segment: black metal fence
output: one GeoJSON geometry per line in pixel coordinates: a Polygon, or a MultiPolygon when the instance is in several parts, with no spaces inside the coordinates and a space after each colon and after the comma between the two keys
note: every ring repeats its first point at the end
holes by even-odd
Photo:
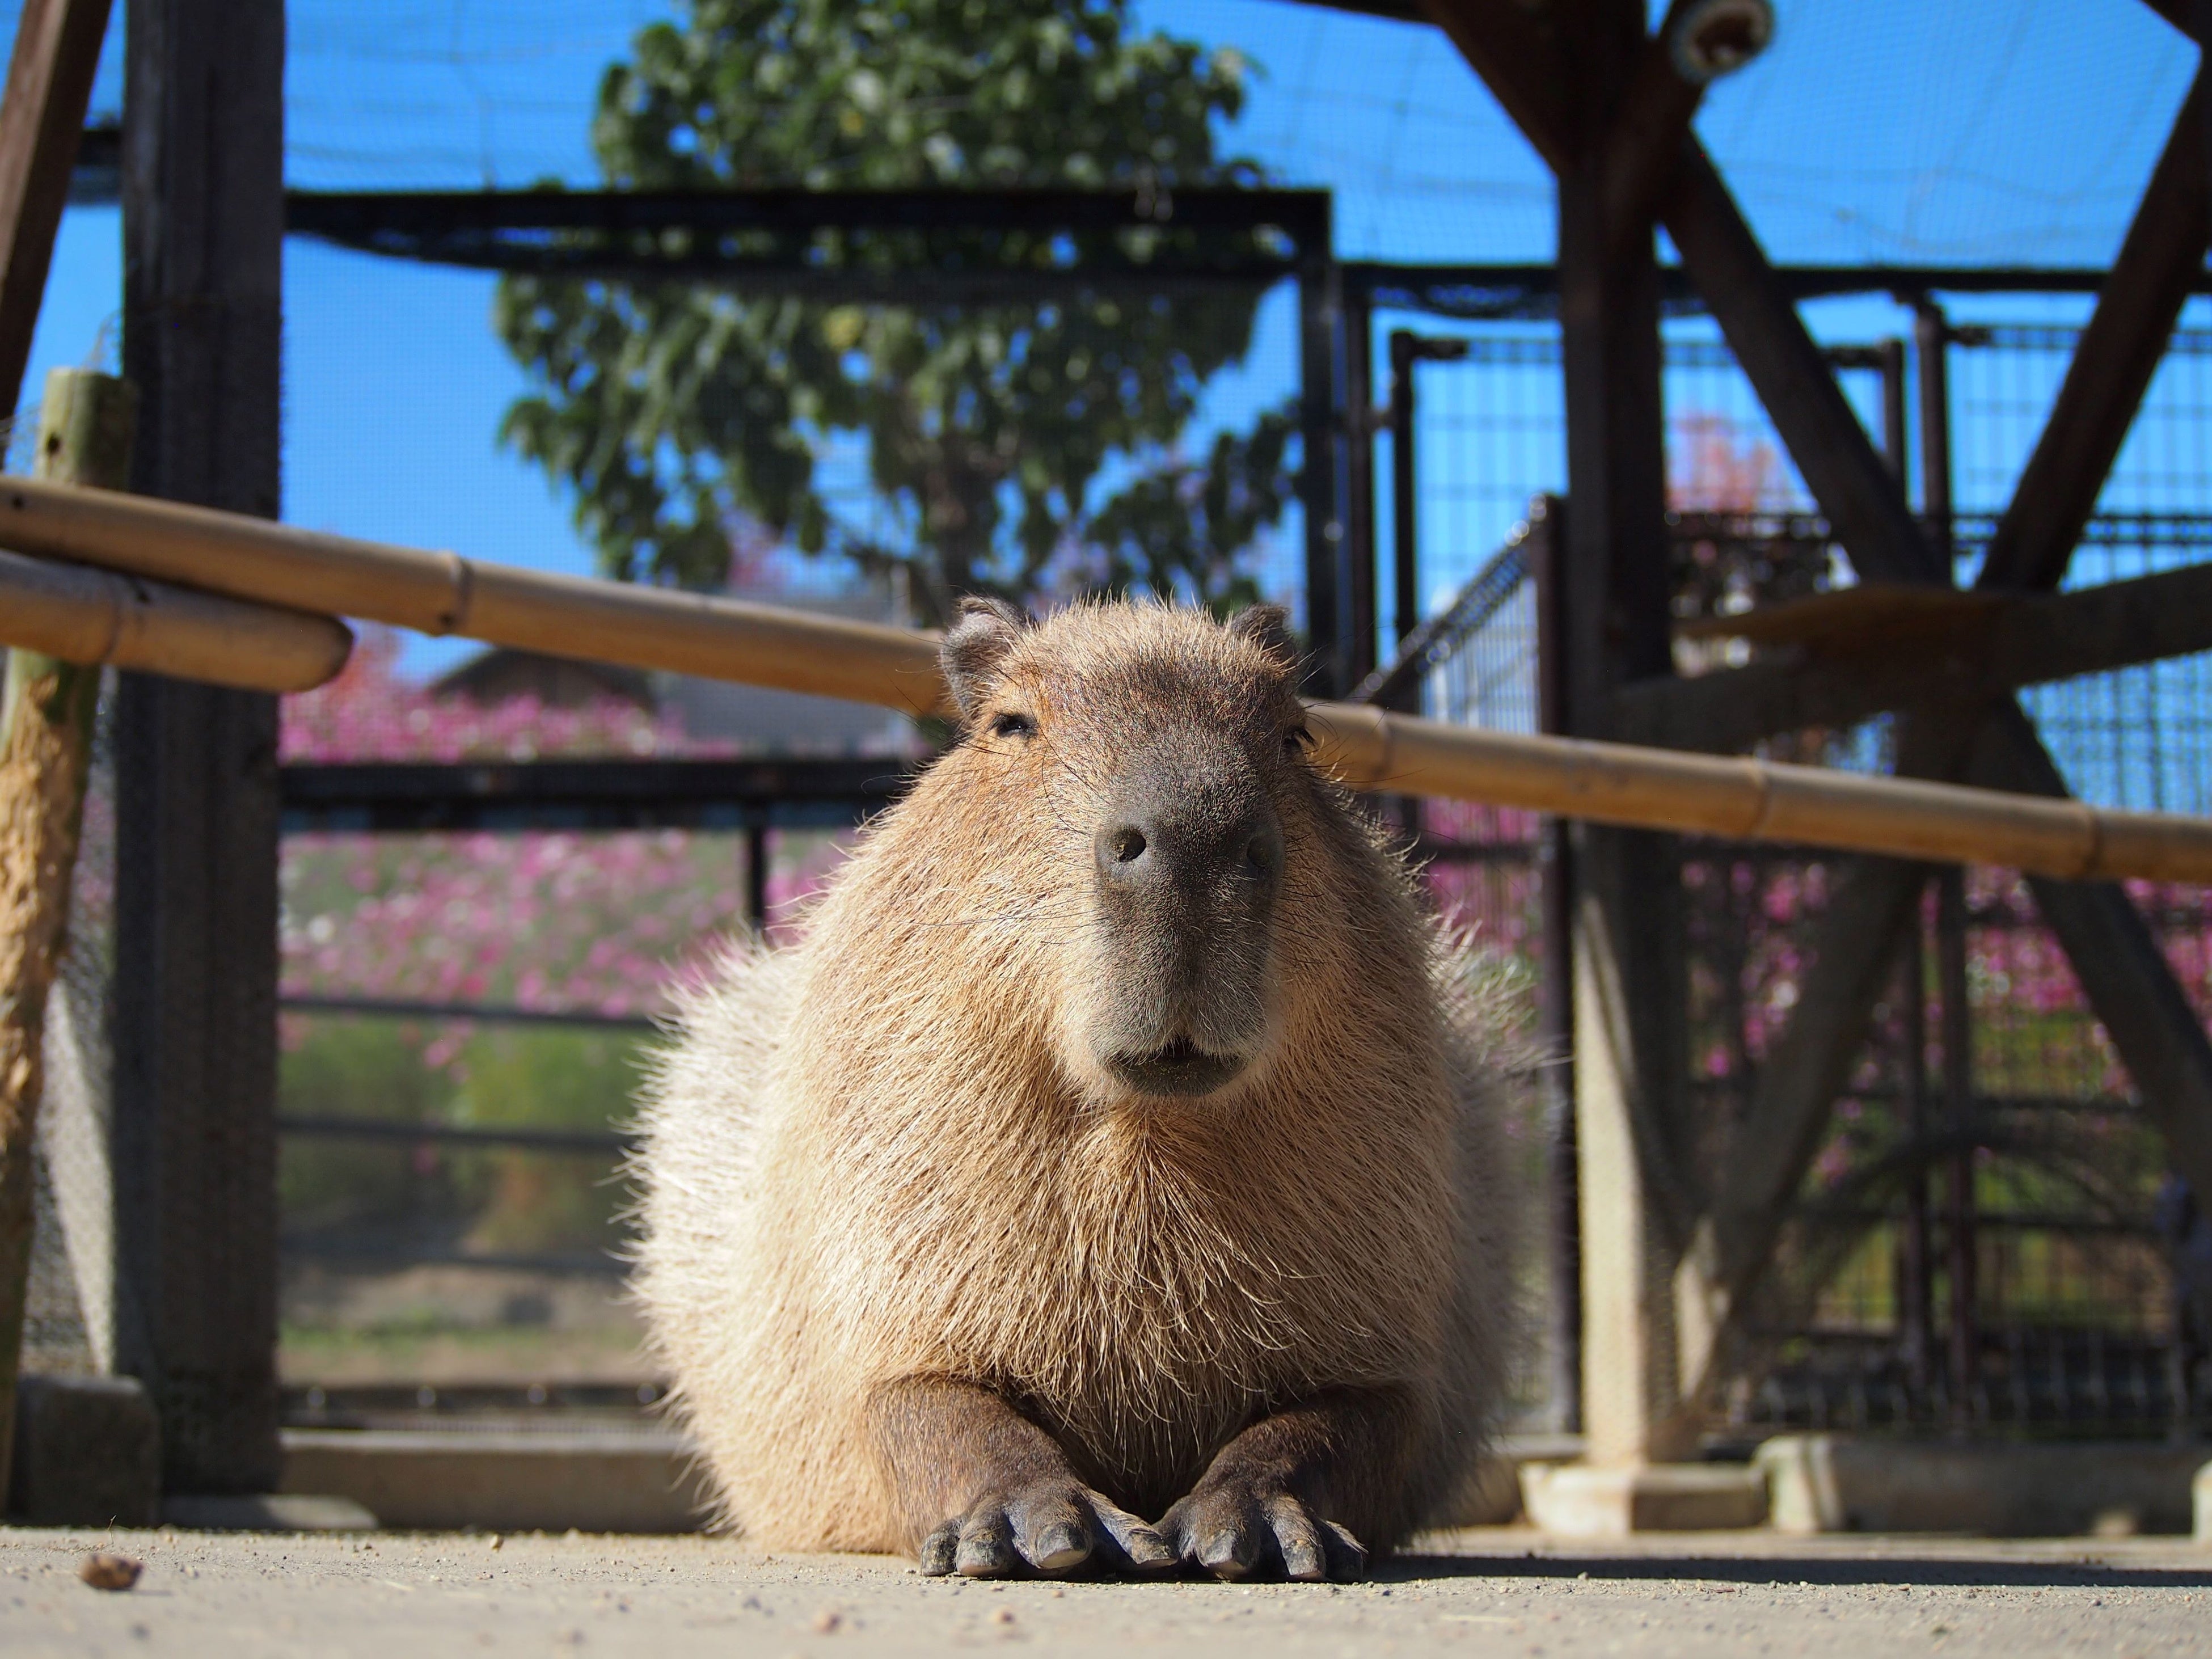
{"type": "MultiPolygon", "coordinates": [[[[1757,1305],[1751,1361],[1727,1391],[1717,1431],[1942,1423],[2129,1431],[2212,1422],[2212,1231],[2169,1175],[2161,1142],[2025,884],[2007,872],[1972,869],[1954,904],[1927,894],[1916,945],[1881,1004],[1757,1305]],[[1945,1098],[1947,1026],[1966,1050],[1967,1097],[1945,1098]],[[1972,1266],[1966,1303],[1952,1289],[1960,1249],[1972,1266]],[[1941,971],[1948,939],[1964,973],[1941,971]]],[[[1542,682],[1528,495],[1565,473],[1556,334],[1521,324],[1461,331],[1464,352],[1421,368],[1419,519],[1424,571],[1473,571],[1368,692],[1500,730],[1536,730],[1542,682]]],[[[1666,377],[1678,617],[1688,621],[1850,580],[1725,346],[1694,337],[1668,341],[1666,377]]],[[[1746,1111],[1769,1045],[1790,1015],[1838,866],[1832,857],[1688,839],[1681,848],[1690,959],[1690,1088],[1705,1146],[1717,1146],[1746,1111]]],[[[2212,659],[2198,656],[2028,688],[2021,699],[2070,785],[2098,804],[2203,812],[2212,744],[2212,659]]],[[[2069,574],[2087,586],[2203,561],[2212,536],[2212,331],[2179,332],[2069,574]]],[[[1946,520],[1969,579],[2078,336],[2072,327],[1954,326],[1948,346],[1956,509],[1946,520]]],[[[1438,890],[1534,967],[1539,957],[1538,827],[1524,816],[1430,811],[1425,825],[1464,843],[1432,866],[1438,890]]],[[[1902,340],[1830,350],[1865,423],[1924,494],[1924,448],[1905,422],[1902,377],[1920,366],[1902,340]]],[[[2199,1015],[2212,1017],[2212,895],[2138,884],[2136,893],[2199,1015]]],[[[1889,720],[1849,731],[1787,734],[1765,746],[1777,756],[1877,769],[1888,765],[1889,720]]],[[[1741,643],[1679,641],[1677,670],[1695,674],[1748,659],[1741,643]]]]}

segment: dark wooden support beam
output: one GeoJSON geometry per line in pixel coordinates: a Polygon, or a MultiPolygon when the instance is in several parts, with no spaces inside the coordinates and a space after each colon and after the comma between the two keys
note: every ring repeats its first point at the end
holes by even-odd
{"type": "MultiPolygon", "coordinates": [[[[117,716],[118,824],[113,1133],[118,1267],[138,1316],[120,1352],[121,1368],[144,1379],[160,1416],[165,1488],[171,1492],[268,1492],[278,1480],[276,1028],[278,811],[276,698],[141,675],[124,676],[117,716]]],[[[126,15],[124,367],[143,395],[133,484],[142,493],[274,518],[279,504],[283,17],[283,0],[132,0],[126,15]]]]}
{"type": "Polygon", "coordinates": [[[1844,862],[1808,947],[1811,963],[1801,988],[1797,1010],[1759,1073],[1747,1109],[1712,1185],[1712,1204],[1698,1224],[1686,1265],[1697,1273],[1696,1294],[1682,1298],[1703,1320],[1686,1321],[1682,1340],[1686,1393],[1705,1395],[1729,1365],[1727,1339],[1764,1272],[1797,1193],[1820,1146],[1835,1097],[1848,1082],[1881,988],[1894,977],[1898,939],[1912,914],[1928,875],[1923,867],[1887,860],[1854,859],[1844,862]]]}
{"type": "MultiPolygon", "coordinates": [[[[1616,699],[1617,733],[1622,741],[1707,752],[1740,752],[1765,738],[1810,728],[1844,729],[1893,709],[1979,707],[2008,690],[2212,650],[2212,564],[2202,564],[2071,592],[1990,596],[1948,637],[1887,629],[1850,649],[1790,653],[1690,678],[1661,678],[1626,686],[1616,699]]],[[[1869,593],[1856,588],[1835,598],[1869,593]]]]}
{"type": "Polygon", "coordinates": [[[1608,251],[1617,251],[1629,238],[1647,234],[1678,161],[1705,88],[1682,77],[1668,40],[1686,6],[1686,0],[1674,0],[1659,31],[1644,42],[1627,88],[1608,128],[1601,167],[1605,180],[1602,208],[1608,251]]]}
{"type": "Polygon", "coordinates": [[[1992,538],[1977,586],[1987,589],[2050,588],[2060,581],[2163,353],[2192,285],[2203,270],[2208,233],[2208,167],[2204,82],[2201,71],[2179,112],[2035,447],[1992,538]]]}
{"type": "Polygon", "coordinates": [[[2144,0],[2144,3],[2185,36],[2202,43],[2208,32],[2201,0],[2144,0]]]}
{"type": "MultiPolygon", "coordinates": [[[[1684,1304],[1704,1314],[1704,1324],[1685,1332],[1686,1393],[1705,1399],[1727,1368],[1734,1334],[1767,1264],[1866,1033],[1874,1004],[1893,975],[1899,941],[1910,924],[1929,873],[1925,866],[1889,860],[1858,858],[1847,860],[1807,948],[1810,961],[1793,1016],[1760,1070],[1747,1110],[1711,1188],[1711,1200],[1685,1261],[1684,1304]]],[[[1897,769],[1903,775],[1943,778],[1961,768],[1972,742],[1972,725],[1915,722],[1900,740],[1897,769]]]]}
{"type": "MultiPolygon", "coordinates": [[[[2118,884],[2064,882],[2036,878],[2029,882],[2039,910],[2063,947],[2092,1010],[2105,1026],[2128,1070],[2144,1110],[2166,1139],[2175,1166],[2197,1194],[2212,1193],[2212,1043],[2142,915],[2118,884]]],[[[2069,792],[2023,713],[2008,702],[1986,724],[1973,748],[1964,781],[1981,786],[2055,797],[2069,792]]]]}
{"type": "Polygon", "coordinates": [[[110,13],[110,0],[27,0],[22,8],[0,109],[0,413],[14,412],[21,390],[110,13]]]}
{"type": "MultiPolygon", "coordinates": [[[[1693,135],[1686,137],[1661,208],[1662,222],[1862,580],[1948,584],[1948,564],[1911,514],[1901,484],[1870,442],[1709,157],[1693,135]]],[[[2051,884],[2055,897],[2045,911],[2147,1101],[2159,1091],[2179,1166],[2199,1189],[2211,1191],[2212,1051],[2147,927],[2120,890],[2051,884]],[[2101,890],[2109,898],[2065,897],[2101,890]]],[[[1576,129],[1559,103],[1557,57],[1510,5],[1479,6],[1475,0],[1421,0],[1561,179],[1563,318],[1576,129]]],[[[1707,1358],[1722,1349],[1735,1306],[1691,1254],[1680,1259],[1684,1317],[1711,1322],[1682,1334],[1703,1344],[1707,1358]]],[[[2018,706],[2006,699],[1984,732],[2004,767],[2056,770],[2018,706]]],[[[1601,1350],[1626,1362],[1649,1361],[1648,1332],[1626,1346],[1591,1308],[1589,1377],[1599,1380],[1601,1350]]],[[[1604,1194],[1589,1192],[1591,1121],[1585,1116],[1584,1213],[1614,1235],[1651,1236],[1637,1217],[1603,1218],[1604,1194]]],[[[1579,1022],[1577,1091],[1589,1097],[1591,1050],[1603,1027],[1579,1022]]],[[[1603,1007],[1601,1000],[1581,994],[1580,985],[1602,986],[1589,961],[1577,957],[1578,1007],[1603,1007]]],[[[1711,1364],[1682,1371],[1683,1405],[1695,1401],[1711,1364]]],[[[1612,1265],[1641,1276],[1650,1264],[1586,1261],[1587,1282],[1612,1265]]],[[[1644,1365],[1632,1383],[1656,1404],[1659,1385],[1644,1365]]],[[[1655,1418],[1643,1451],[1652,1454],[1668,1431],[1655,1418]]],[[[1972,731],[1978,710],[1953,711],[1954,726],[1972,731]]],[[[1594,1393],[1587,1406],[1594,1429],[1608,1404],[1594,1393]]],[[[1656,1312],[1640,1287],[1626,1304],[1656,1312]]],[[[1574,379],[1569,368],[1571,470],[1574,379]]],[[[1580,99],[1590,97],[1587,75],[1574,82],[1580,99]]],[[[1862,1026],[1865,1011],[1837,1011],[1862,1026]]]]}
{"type": "Polygon", "coordinates": [[[1575,149],[1571,89],[1565,57],[1554,35],[1549,12],[1534,12],[1505,0],[1415,0],[1422,14],[1442,31],[1478,74],[1544,161],[1557,173],[1571,162],[1575,149]]]}
{"type": "MultiPolygon", "coordinates": [[[[1662,1461],[1686,1455],[1693,1443],[1678,1390],[1673,1268],[1698,1205],[1690,1176],[1680,876],[1673,836],[1583,824],[1573,833],[1571,935],[1577,1138],[1584,1294],[1583,1426],[1595,1462],[1662,1461]]],[[[1658,276],[1651,228],[1618,241],[1607,236],[1604,133],[1645,44],[1642,0],[1574,0],[1553,10],[1572,56],[1580,137],[1559,179],[1559,249],[1569,484],[1557,630],[1566,722],[1576,735],[1602,735],[1620,685],[1671,670],[1658,276]]]]}
{"type": "Polygon", "coordinates": [[[1873,444],[1701,144],[1688,138],[1662,210],[1662,220],[1724,336],[1861,580],[1929,582],[1944,580],[1941,563],[1911,512],[1898,478],[1873,444]]]}

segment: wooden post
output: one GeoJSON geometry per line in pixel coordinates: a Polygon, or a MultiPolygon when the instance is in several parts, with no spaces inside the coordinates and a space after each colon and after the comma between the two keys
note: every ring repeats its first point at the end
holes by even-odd
{"type": "MultiPolygon", "coordinates": [[[[47,997],[66,947],[70,902],[101,672],[21,650],[9,653],[0,732],[0,1494],[7,1491],[13,1447],[15,1384],[32,1246],[33,1154],[37,1111],[44,1085],[44,1024],[47,997]]],[[[41,414],[36,466],[42,476],[118,489],[127,480],[136,410],[130,386],[112,378],[78,371],[57,371],[50,377],[41,414]]]]}
{"type": "MultiPolygon", "coordinates": [[[[118,1364],[146,1382],[160,1417],[167,1492],[269,1491],[280,1475],[276,1374],[276,1024],[277,875],[276,704],[273,696],[126,675],[117,710],[118,852],[113,1126],[118,1265],[142,1316],[118,1364]]],[[[134,477],[141,493],[270,518],[278,513],[284,23],[283,0],[134,0],[127,13],[124,200],[125,369],[143,398],[134,477]]]]}
{"type": "MultiPolygon", "coordinates": [[[[1583,825],[1574,841],[1574,1066],[1584,1319],[1583,1413],[1590,1459],[1599,1462],[1670,1462],[1692,1449],[1681,1400],[1674,1282],[1695,1202],[1683,1179],[1686,1146],[1680,876],[1671,836],[1583,825]]],[[[1586,0],[1557,9],[1578,106],[1579,158],[1559,173],[1559,267],[1570,489],[1560,595],[1567,720],[1576,735],[1604,735],[1620,684],[1672,672],[1657,275],[1650,226],[1627,235],[1607,222],[1606,131],[1644,45],[1644,7],[1634,0],[1586,0]]]]}

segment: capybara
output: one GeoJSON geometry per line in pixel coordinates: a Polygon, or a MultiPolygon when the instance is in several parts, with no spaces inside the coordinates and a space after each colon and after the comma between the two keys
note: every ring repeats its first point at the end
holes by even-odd
{"type": "Polygon", "coordinates": [[[1255,606],[1228,624],[1167,605],[1079,604],[1035,624],[1001,605],[966,601],[941,655],[960,717],[960,739],[866,833],[788,948],[741,944],[686,1005],[643,1108],[637,1293],[730,1527],[770,1548],[911,1553],[927,1574],[1149,1570],[1187,1563],[1223,1577],[1346,1577],[1440,1511],[1465,1480],[1499,1395],[1509,1322],[1504,1189],[1481,1013],[1466,952],[1423,908],[1413,872],[1316,764],[1279,610],[1255,606]]]}

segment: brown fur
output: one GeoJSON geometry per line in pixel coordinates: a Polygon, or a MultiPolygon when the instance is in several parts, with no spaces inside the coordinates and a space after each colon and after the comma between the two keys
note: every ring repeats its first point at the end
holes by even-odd
{"type": "Polygon", "coordinates": [[[1434,1514],[1463,1480],[1498,1399],[1508,1300],[1501,1170],[1467,955],[1423,915],[1409,872],[1278,729],[1299,719],[1283,653],[1188,611],[1115,605],[1064,611],[979,664],[967,734],[863,840],[791,949],[740,946],[688,1007],[645,1108],[639,1295],[731,1526],[775,1548],[911,1551],[1005,1468],[1063,1457],[1084,1485],[1149,1520],[1230,1468],[1311,1492],[1317,1512],[1385,1548],[1434,1514]],[[1195,722],[1250,747],[1283,829],[1264,1051],[1234,1084],[1198,1100],[1135,1097],[1096,1062],[1083,1038],[1104,966],[1092,891],[1092,834],[1101,790],[1133,734],[1195,722]],[[993,718],[1012,707],[1036,719],[1035,738],[994,738],[993,718]]]}

